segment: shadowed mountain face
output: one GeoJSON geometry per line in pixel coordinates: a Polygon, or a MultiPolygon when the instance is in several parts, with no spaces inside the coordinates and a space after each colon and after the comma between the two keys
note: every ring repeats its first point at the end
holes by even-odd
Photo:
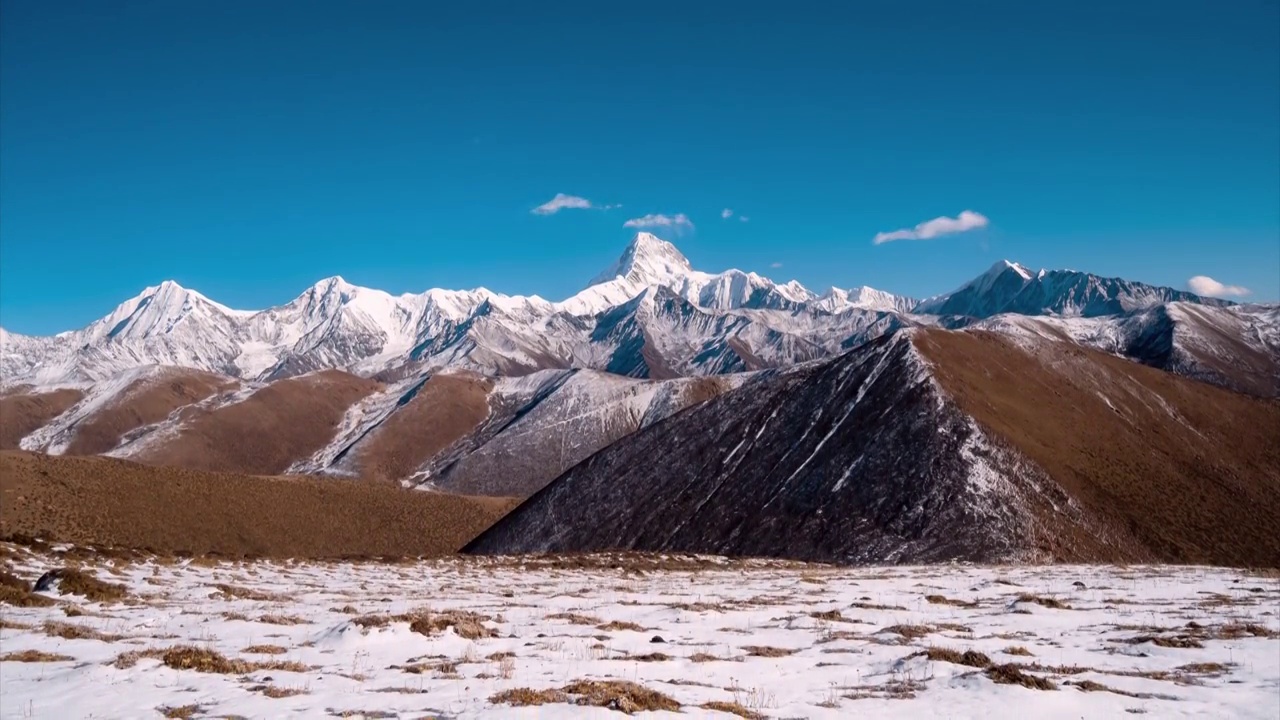
{"type": "Polygon", "coordinates": [[[1273,441],[1280,422],[1280,407],[1081,348],[1048,343],[1035,353],[992,333],[935,331],[900,332],[832,360],[768,376],[617,442],[561,476],[467,547],[477,553],[626,549],[780,556],[837,562],[1050,559],[1059,560],[1163,560],[1274,565],[1280,561],[1280,453],[1273,441]]]}

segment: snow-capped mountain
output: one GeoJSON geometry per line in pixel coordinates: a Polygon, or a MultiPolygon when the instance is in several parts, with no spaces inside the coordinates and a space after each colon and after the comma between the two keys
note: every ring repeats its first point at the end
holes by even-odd
{"type": "Polygon", "coordinates": [[[1094,317],[1120,314],[1177,301],[1224,307],[1233,304],[1226,301],[1198,296],[1192,293],[1116,278],[1106,278],[1074,270],[1032,271],[1021,265],[1005,260],[996,263],[986,272],[952,292],[926,300],[916,305],[912,311],[919,314],[952,315],[985,318],[1004,313],[1027,315],[1054,315],[1068,317],[1094,317]]]}
{"type": "Polygon", "coordinates": [[[1005,313],[1090,317],[1120,315],[1173,301],[1223,307],[1230,304],[1168,289],[1070,271],[1033,271],[1004,261],[952,293],[922,302],[866,287],[813,293],[796,282],[778,283],[757,274],[733,270],[717,273],[698,272],[674,245],[651,234],[638,233],[616,261],[570,298],[555,303],[536,296],[507,296],[481,288],[467,291],[437,290],[395,296],[379,290],[355,286],[336,276],[320,281],[287,304],[259,311],[234,310],[170,281],[147,289],[86,328],[49,337],[27,337],[0,331],[0,385],[85,386],[143,366],[166,366],[194,369],[256,382],[339,368],[366,377],[402,378],[420,369],[455,367],[493,375],[519,375],[545,369],[595,369],[636,377],[677,377],[782,367],[835,354],[903,327],[960,324],[1005,313]]]}
{"type": "Polygon", "coordinates": [[[894,322],[882,322],[881,314],[910,307],[915,301],[864,287],[818,296],[795,282],[780,284],[758,275],[735,270],[715,274],[696,271],[674,245],[648,233],[638,233],[616,262],[576,295],[555,304],[536,296],[514,298],[481,288],[469,291],[433,290],[398,296],[353,285],[338,276],[322,280],[285,305],[255,312],[233,310],[170,281],[147,289],[89,327],[47,338],[0,335],[0,365],[4,385],[86,385],[140,366],[156,365],[192,368],[250,380],[268,380],[332,367],[370,376],[406,366],[461,367],[499,375],[521,374],[547,368],[624,369],[623,375],[698,375],[785,364],[828,354],[859,340],[876,336],[894,322]]]}

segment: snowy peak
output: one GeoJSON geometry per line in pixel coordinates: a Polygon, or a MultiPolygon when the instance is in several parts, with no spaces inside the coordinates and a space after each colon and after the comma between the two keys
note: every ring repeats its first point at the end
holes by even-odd
{"type": "Polygon", "coordinates": [[[1126,313],[1169,302],[1183,301],[1214,306],[1227,306],[1231,303],[1165,287],[1159,287],[1119,278],[1108,278],[1073,270],[1033,271],[1017,263],[1002,259],[982,274],[953,292],[923,301],[914,308],[915,314],[954,315],[983,318],[1005,313],[1075,317],[1096,317],[1126,313]]]}
{"type": "Polygon", "coordinates": [[[89,326],[88,335],[93,340],[140,338],[162,335],[170,332],[176,327],[194,317],[194,322],[219,321],[229,322],[233,318],[245,315],[213,301],[195,291],[186,289],[174,281],[166,280],[159,285],[147,287],[137,296],[119,305],[112,313],[89,326]]]}
{"type": "Polygon", "coordinates": [[[813,307],[835,314],[855,309],[904,313],[910,312],[919,301],[912,298],[897,295],[865,286],[860,286],[848,290],[832,287],[809,304],[813,307]]]}
{"type": "Polygon", "coordinates": [[[673,244],[647,232],[638,232],[615,264],[598,275],[590,282],[589,287],[620,278],[647,285],[661,284],[693,271],[689,261],[673,244]]]}

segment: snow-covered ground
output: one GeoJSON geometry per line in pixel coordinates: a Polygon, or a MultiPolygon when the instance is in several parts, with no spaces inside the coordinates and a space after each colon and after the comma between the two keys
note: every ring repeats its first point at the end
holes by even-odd
{"type": "MultiPolygon", "coordinates": [[[[1280,576],[1201,567],[933,567],[834,568],[780,563],[622,557],[553,560],[463,559],[399,563],[232,563],[151,561],[89,564],[99,579],[124,585],[125,601],[101,604],[53,590],[53,607],[0,607],[0,716],[7,718],[123,718],[170,717],[621,718],[618,708],[670,707],[680,710],[636,711],[646,717],[844,718],[849,717],[1026,718],[1181,717],[1276,718],[1280,711],[1280,576]],[[53,654],[37,662],[13,661],[26,651],[53,654]],[[553,704],[514,706],[503,699],[550,700],[553,704]]],[[[29,580],[62,562],[9,545],[13,570],[29,580]]]]}

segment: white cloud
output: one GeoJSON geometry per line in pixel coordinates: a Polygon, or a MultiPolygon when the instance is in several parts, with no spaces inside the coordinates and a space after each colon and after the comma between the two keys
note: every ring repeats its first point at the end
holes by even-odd
{"type": "Polygon", "coordinates": [[[749,221],[749,217],[745,216],[739,216],[739,221],[745,223],[749,221]]]}
{"type": "Polygon", "coordinates": [[[1251,294],[1250,289],[1240,286],[1226,285],[1210,277],[1201,275],[1192,277],[1187,281],[1187,285],[1191,291],[1199,295],[1218,297],[1230,296],[1239,297],[1251,294]]]}
{"type": "Polygon", "coordinates": [[[783,267],[783,263],[779,262],[774,262],[770,264],[770,267],[775,269],[783,267]]]}
{"type": "Polygon", "coordinates": [[[728,219],[732,217],[734,213],[730,208],[726,208],[721,211],[720,216],[724,219],[728,219]]]}
{"type": "Polygon", "coordinates": [[[872,242],[877,245],[898,240],[925,240],[966,231],[987,226],[989,222],[988,218],[977,212],[965,210],[955,218],[943,216],[920,223],[913,228],[877,233],[872,242]]]}
{"type": "Polygon", "coordinates": [[[608,205],[597,205],[585,198],[561,193],[557,193],[551,200],[535,208],[531,212],[538,215],[549,215],[554,214],[563,209],[610,209],[622,206],[616,204],[608,205]]]}
{"type": "Polygon", "coordinates": [[[672,216],[661,214],[650,214],[637,218],[630,219],[624,223],[624,227],[631,228],[668,228],[678,232],[694,229],[694,223],[683,213],[678,213],[672,216]]]}

